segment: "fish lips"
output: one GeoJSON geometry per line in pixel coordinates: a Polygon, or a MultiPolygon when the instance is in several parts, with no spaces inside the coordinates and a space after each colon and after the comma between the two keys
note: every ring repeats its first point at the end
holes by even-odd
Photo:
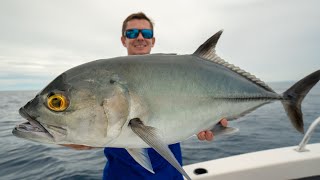
{"type": "Polygon", "coordinates": [[[28,121],[28,122],[23,123],[18,125],[13,129],[12,133],[16,136],[40,142],[46,141],[51,142],[54,140],[53,136],[45,129],[43,125],[36,120],[35,121],[35,117],[30,116],[23,107],[19,109],[19,113],[22,117],[28,121]]]}

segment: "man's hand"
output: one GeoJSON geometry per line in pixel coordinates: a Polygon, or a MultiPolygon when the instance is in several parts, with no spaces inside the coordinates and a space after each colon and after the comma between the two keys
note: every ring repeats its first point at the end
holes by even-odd
{"type": "Polygon", "coordinates": [[[77,150],[89,150],[94,148],[92,147],[83,145],[69,144],[60,144],[60,145],[71,148],[77,150]]]}
{"type": "MultiPolygon", "coordinates": [[[[201,132],[197,134],[198,139],[202,141],[204,140],[211,141],[212,141],[214,136],[212,132],[213,131],[207,130],[205,131],[201,131],[201,132]]],[[[221,121],[219,122],[222,126],[227,127],[228,123],[227,119],[223,118],[225,119],[221,119],[221,121]]]]}

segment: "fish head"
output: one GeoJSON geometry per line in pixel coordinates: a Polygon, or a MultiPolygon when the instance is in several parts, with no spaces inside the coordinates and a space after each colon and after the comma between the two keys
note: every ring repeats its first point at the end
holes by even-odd
{"type": "MultiPolygon", "coordinates": [[[[83,78],[89,75],[84,72],[78,78],[71,78],[65,73],[59,76],[48,85],[30,101],[24,106],[20,108],[19,112],[22,117],[28,121],[18,125],[13,129],[13,134],[19,137],[42,143],[65,144],[76,144],[87,145],[97,147],[101,147],[111,140],[107,138],[108,132],[108,118],[103,105],[104,99],[108,99],[114,95],[115,89],[113,86],[108,86],[100,87],[97,79],[93,80],[90,80],[83,78]]],[[[105,76],[104,78],[109,78],[105,76]]]]}

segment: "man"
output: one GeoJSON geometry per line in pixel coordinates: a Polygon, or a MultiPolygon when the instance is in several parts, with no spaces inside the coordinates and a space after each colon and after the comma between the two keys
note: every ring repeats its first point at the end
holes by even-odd
{"type": "MultiPolygon", "coordinates": [[[[104,152],[108,160],[104,170],[103,179],[162,179],[183,179],[182,175],[155,151],[151,148],[148,149],[148,152],[155,174],[150,173],[137,163],[135,161],[128,153],[125,149],[119,148],[105,148],[104,152]]],[[[151,50],[155,43],[155,38],[153,35],[153,23],[143,12],[132,14],[125,19],[123,23],[121,41],[124,47],[127,48],[127,55],[139,55],[150,54],[151,50]]],[[[169,145],[170,150],[171,150],[180,164],[182,165],[182,159],[180,145],[178,142],[177,144],[169,145]]],[[[198,134],[198,140],[207,140],[211,141],[213,138],[213,133],[210,131],[203,131],[198,134]]],[[[227,121],[228,120],[224,119],[220,121],[223,126],[227,126],[227,121]]]]}

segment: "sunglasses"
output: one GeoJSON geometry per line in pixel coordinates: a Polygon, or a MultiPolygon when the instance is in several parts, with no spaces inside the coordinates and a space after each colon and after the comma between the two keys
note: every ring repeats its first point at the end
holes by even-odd
{"type": "Polygon", "coordinates": [[[141,33],[143,37],[143,38],[148,39],[154,38],[153,37],[153,31],[150,29],[129,29],[125,31],[125,36],[129,39],[134,39],[138,37],[140,32],[141,32],[141,33]]]}

